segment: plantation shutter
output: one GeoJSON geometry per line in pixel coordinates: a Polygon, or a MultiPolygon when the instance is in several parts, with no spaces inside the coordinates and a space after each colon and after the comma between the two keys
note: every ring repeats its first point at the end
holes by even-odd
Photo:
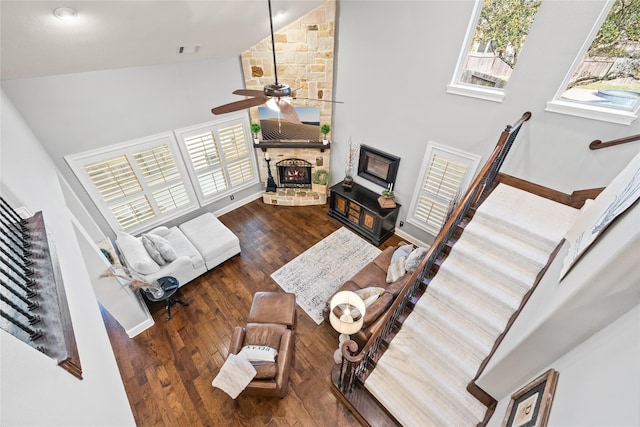
{"type": "Polygon", "coordinates": [[[105,216],[115,229],[121,228],[126,231],[133,231],[194,206],[195,198],[184,173],[180,168],[172,151],[171,144],[176,142],[170,133],[132,142],[127,145],[114,146],[113,150],[105,153],[78,155],[76,160],[87,178],[97,191],[88,191],[97,204],[104,210],[105,216]]]}
{"type": "Polygon", "coordinates": [[[231,119],[220,125],[214,123],[186,128],[175,131],[177,139],[183,143],[179,145],[183,151],[183,155],[188,164],[190,176],[198,194],[201,204],[208,203],[230,194],[234,191],[246,188],[258,182],[253,150],[253,141],[248,138],[248,125],[246,120],[231,119]]]}
{"type": "Polygon", "coordinates": [[[435,143],[429,141],[425,154],[420,175],[417,182],[407,218],[407,222],[432,234],[437,234],[445,223],[462,194],[466,191],[480,162],[480,156],[435,143]]]}
{"type": "Polygon", "coordinates": [[[254,171],[250,160],[247,142],[242,124],[237,124],[230,127],[220,129],[218,132],[222,149],[226,163],[230,182],[232,187],[237,186],[254,178],[254,171]]]}
{"type": "Polygon", "coordinates": [[[84,169],[89,178],[93,183],[119,225],[125,230],[145,222],[155,217],[155,213],[143,191],[142,186],[135,173],[127,157],[123,155],[100,162],[85,165],[84,169]]]}
{"type": "Polygon", "coordinates": [[[432,227],[439,230],[444,224],[447,218],[451,204],[455,202],[460,191],[468,166],[448,160],[438,154],[434,154],[432,158],[416,209],[415,217],[432,227]]]}
{"type": "Polygon", "coordinates": [[[197,181],[201,191],[204,196],[209,196],[227,189],[227,182],[222,167],[221,160],[215,140],[213,132],[208,132],[184,139],[184,142],[188,152],[194,169],[197,175],[197,181]]]}
{"type": "Polygon", "coordinates": [[[126,156],[123,155],[109,160],[95,163],[83,166],[85,171],[104,200],[108,202],[122,198],[141,192],[142,188],[126,156]]]}
{"type": "Polygon", "coordinates": [[[191,200],[183,183],[172,152],[168,144],[164,144],[156,146],[150,147],[133,154],[145,184],[150,188],[153,201],[157,207],[159,213],[164,214],[173,211],[190,204],[191,200]]]}

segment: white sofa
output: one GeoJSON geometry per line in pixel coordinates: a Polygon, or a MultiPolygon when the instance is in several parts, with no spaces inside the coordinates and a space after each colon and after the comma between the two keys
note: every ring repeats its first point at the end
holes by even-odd
{"type": "Polygon", "coordinates": [[[228,259],[241,252],[239,239],[211,213],[206,213],[176,227],[169,228],[162,226],[153,229],[148,233],[163,237],[175,251],[176,259],[164,265],[159,265],[146,250],[142,241],[142,236],[136,237],[124,232],[117,232],[116,244],[123,257],[124,263],[143,277],[147,282],[152,282],[161,277],[168,276],[175,277],[181,286],[187,283],[228,259]]]}

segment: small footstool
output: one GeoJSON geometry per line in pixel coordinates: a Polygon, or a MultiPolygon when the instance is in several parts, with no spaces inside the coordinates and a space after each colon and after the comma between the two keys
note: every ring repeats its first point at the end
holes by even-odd
{"type": "Polygon", "coordinates": [[[206,213],[182,224],[178,227],[204,258],[207,270],[211,269],[237,254],[241,252],[240,244],[238,237],[210,212],[206,213]]]}
{"type": "Polygon", "coordinates": [[[247,323],[273,323],[286,325],[290,329],[295,329],[296,323],[296,303],[295,294],[291,293],[273,292],[256,292],[254,296],[250,311],[248,316],[247,323]]]}

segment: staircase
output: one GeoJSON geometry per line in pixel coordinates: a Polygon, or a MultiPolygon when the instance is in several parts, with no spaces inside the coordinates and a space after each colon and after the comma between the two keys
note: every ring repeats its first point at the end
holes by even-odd
{"type": "Polygon", "coordinates": [[[425,291],[365,381],[365,387],[397,421],[406,426],[473,426],[483,422],[488,408],[467,391],[467,386],[475,377],[499,337],[548,262],[550,257],[577,215],[576,209],[500,183],[478,209],[425,291]]]}

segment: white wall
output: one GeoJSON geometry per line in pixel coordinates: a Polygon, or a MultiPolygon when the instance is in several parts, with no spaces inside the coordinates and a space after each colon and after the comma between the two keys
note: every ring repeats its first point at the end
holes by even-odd
{"type": "MultiPolygon", "coordinates": [[[[562,357],[554,361],[535,375],[525,381],[523,385],[548,369],[552,368],[560,372],[548,422],[549,426],[579,427],[594,426],[640,426],[640,363],[640,305],[636,307],[562,357]]],[[[490,427],[500,426],[505,415],[511,394],[516,392],[520,387],[515,387],[506,397],[499,401],[495,412],[488,425],[490,427]]]]}
{"type": "MultiPolygon", "coordinates": [[[[345,1],[338,2],[335,99],[346,102],[335,106],[331,170],[333,184],[343,179],[348,138],[402,157],[395,192],[402,206],[399,220],[405,219],[427,142],[431,140],[487,157],[494,146],[501,131],[528,110],[534,114],[521,133],[523,137],[505,164],[506,172],[564,192],[606,185],[639,149],[639,142],[597,151],[588,150],[588,144],[595,138],[606,140],[640,133],[640,119],[627,126],[544,112],[546,102],[552,99],[602,8],[604,1],[543,1],[506,91],[506,97],[502,103],[470,98],[446,93],[446,85],[450,83],[473,7],[473,1],[345,1]]],[[[426,234],[406,224],[403,230],[426,241],[430,240],[426,234]]],[[[356,181],[376,191],[383,189],[356,176],[356,181]]]]}
{"type": "Polygon", "coordinates": [[[53,360],[5,332],[0,330],[1,378],[0,425],[13,426],[131,426],[135,425],[116,363],[81,254],[57,176],[56,166],[3,91],[1,103],[1,146],[0,175],[2,186],[32,212],[42,211],[47,229],[56,247],[84,377],[81,381],[58,366],[53,360]]]}
{"type": "MultiPolygon", "coordinates": [[[[131,68],[53,76],[40,78],[2,81],[2,87],[48,152],[61,173],[105,234],[112,235],[108,226],[64,160],[62,156],[94,149],[138,138],[214,120],[210,110],[215,106],[242,98],[232,94],[233,90],[244,87],[239,57],[178,64],[131,68]]],[[[236,201],[261,190],[260,184],[234,195],[236,201]]],[[[221,209],[231,201],[223,200],[205,207],[209,211],[221,209]]],[[[189,216],[194,217],[206,209],[200,209],[189,216]]]]}

